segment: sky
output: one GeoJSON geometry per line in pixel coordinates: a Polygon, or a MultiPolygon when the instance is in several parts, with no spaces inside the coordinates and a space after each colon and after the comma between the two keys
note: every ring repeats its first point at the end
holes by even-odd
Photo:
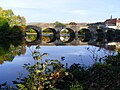
{"type": "Polygon", "coordinates": [[[2,7],[4,9],[12,9],[15,15],[25,16],[27,23],[34,22],[52,22],[59,21],[65,23],[74,22],[81,23],[81,22],[85,23],[89,23],[100,22],[104,21],[112,16],[114,18],[120,18],[120,0],[0,0],[0,7],[2,7]]]}

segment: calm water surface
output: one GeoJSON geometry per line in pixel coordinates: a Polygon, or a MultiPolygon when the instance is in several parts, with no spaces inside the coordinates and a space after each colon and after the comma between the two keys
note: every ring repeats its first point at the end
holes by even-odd
{"type": "MultiPolygon", "coordinates": [[[[41,46],[40,52],[41,54],[43,53],[47,53],[50,55],[48,56],[44,56],[43,59],[56,59],[60,60],[60,61],[65,64],[68,63],[68,67],[69,66],[74,63],[78,63],[82,65],[89,66],[93,64],[94,62],[95,64],[95,58],[105,57],[104,56],[106,55],[114,53],[115,52],[111,52],[104,49],[101,49],[98,47],[87,45],[82,45],[80,46],[41,46]],[[61,61],[61,56],[62,57],[65,57],[65,60],[63,61],[61,61]]],[[[15,78],[19,76],[19,72],[22,73],[24,73],[24,76],[28,75],[27,74],[27,72],[22,66],[26,63],[34,64],[36,62],[33,59],[31,53],[32,55],[31,51],[34,51],[36,46],[32,46],[30,47],[26,47],[26,53],[23,55],[13,57],[15,58],[11,61],[13,62],[4,61],[4,63],[2,64],[0,64],[0,83],[8,82],[7,83],[9,84],[7,85],[12,85],[12,81],[17,79],[15,78]]]]}

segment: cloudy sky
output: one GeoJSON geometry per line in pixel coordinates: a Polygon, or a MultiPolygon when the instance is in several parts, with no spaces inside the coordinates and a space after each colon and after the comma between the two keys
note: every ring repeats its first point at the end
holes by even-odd
{"type": "Polygon", "coordinates": [[[78,22],[94,22],[103,21],[108,18],[110,18],[111,14],[113,17],[114,18],[120,18],[120,0],[0,0],[0,6],[4,9],[12,9],[14,13],[14,14],[24,16],[26,18],[27,22],[27,23],[32,22],[53,22],[57,21],[64,22],[69,22],[73,21],[78,22]]]}

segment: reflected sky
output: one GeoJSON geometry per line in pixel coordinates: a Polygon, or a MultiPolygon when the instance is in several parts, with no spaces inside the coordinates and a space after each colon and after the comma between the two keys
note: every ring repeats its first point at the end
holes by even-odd
{"type": "MultiPolygon", "coordinates": [[[[94,54],[96,58],[97,57],[102,57],[108,54],[112,54],[115,52],[111,51],[108,51],[104,49],[101,49],[100,51],[99,47],[92,46],[86,45],[81,46],[83,45],[79,46],[41,46],[40,52],[41,54],[44,53],[48,53],[49,55],[50,56],[45,56],[44,55],[43,60],[46,59],[56,59],[60,60],[60,61],[65,64],[68,63],[68,67],[69,66],[74,63],[78,63],[82,65],[89,66],[96,62],[95,61],[93,57],[94,54]],[[61,57],[65,57],[65,60],[63,62],[61,61],[61,57]]],[[[31,54],[32,54],[31,51],[34,51],[36,46],[32,46],[30,47],[26,47],[26,53],[23,55],[17,56],[14,58],[12,62],[9,62],[5,61],[3,65],[2,63],[0,66],[0,83],[6,82],[6,80],[8,84],[11,85],[12,83],[11,81],[15,80],[18,76],[18,74],[19,72],[24,73],[25,77],[27,74],[27,73],[25,69],[24,70],[22,66],[26,63],[34,64],[35,62],[32,57],[31,54]]]]}

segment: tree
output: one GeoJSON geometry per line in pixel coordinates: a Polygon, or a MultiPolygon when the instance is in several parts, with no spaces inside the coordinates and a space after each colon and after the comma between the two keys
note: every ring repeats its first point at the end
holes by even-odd
{"type": "Polygon", "coordinates": [[[25,25],[26,23],[26,21],[24,17],[23,16],[21,17],[20,15],[16,16],[11,9],[5,10],[3,10],[0,6],[0,18],[6,19],[10,27],[12,27],[16,25],[19,26],[25,25]]]}
{"type": "Polygon", "coordinates": [[[3,35],[6,31],[6,34],[9,29],[9,25],[6,19],[5,18],[1,18],[0,16],[0,34],[3,35]]]}
{"type": "Polygon", "coordinates": [[[70,28],[76,31],[78,30],[77,25],[77,23],[75,22],[70,22],[69,25],[70,28]]]}
{"type": "Polygon", "coordinates": [[[65,24],[64,24],[60,22],[56,21],[54,24],[55,27],[62,27],[62,28],[66,27],[65,24]]]}
{"type": "Polygon", "coordinates": [[[78,24],[74,22],[70,22],[69,25],[76,25],[78,24]]]}

